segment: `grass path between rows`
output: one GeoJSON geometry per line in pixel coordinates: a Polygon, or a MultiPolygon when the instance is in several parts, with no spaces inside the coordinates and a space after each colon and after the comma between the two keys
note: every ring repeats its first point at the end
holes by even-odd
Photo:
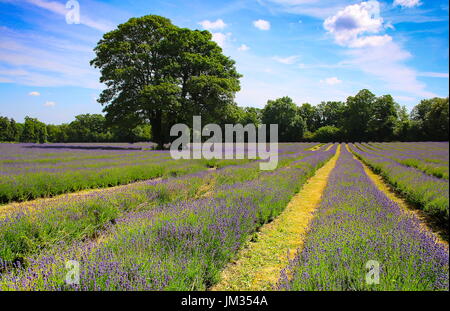
{"type": "MultiPolygon", "coordinates": [[[[16,202],[10,203],[4,205],[0,205],[0,219],[7,216],[10,213],[17,209],[22,208],[26,209],[30,211],[35,211],[45,207],[52,206],[57,202],[64,200],[69,201],[73,201],[78,199],[82,199],[91,195],[95,193],[100,193],[106,196],[113,192],[120,191],[124,190],[151,182],[161,181],[164,178],[158,177],[154,178],[145,180],[137,181],[126,184],[104,188],[89,189],[58,195],[48,198],[40,198],[32,200],[20,202],[16,202]]],[[[208,168],[207,171],[215,171],[217,168],[208,168]]]]}
{"type": "Polygon", "coordinates": [[[435,228],[429,225],[429,222],[423,213],[422,213],[395,192],[390,185],[385,182],[381,176],[375,173],[364,163],[360,159],[356,157],[346,143],[346,148],[349,152],[353,154],[353,158],[357,161],[361,163],[367,176],[370,178],[377,188],[385,194],[388,198],[396,203],[405,212],[414,214],[421,222],[421,229],[430,232],[436,238],[436,242],[444,245],[448,250],[448,242],[441,238],[439,231],[435,228]]]}
{"type": "Polygon", "coordinates": [[[303,244],[303,240],[307,232],[308,226],[313,217],[314,211],[319,204],[330,174],[335,165],[340,153],[340,144],[338,146],[336,154],[305,183],[299,193],[295,195],[286,208],[274,221],[263,226],[238,254],[235,260],[228,265],[221,274],[221,281],[210,290],[258,291],[263,290],[272,290],[279,279],[280,273],[296,255],[298,250],[303,244]]]}
{"type": "Polygon", "coordinates": [[[10,213],[20,208],[24,208],[32,211],[37,210],[40,208],[46,207],[54,205],[53,203],[58,202],[62,200],[70,201],[84,198],[95,193],[101,192],[103,194],[107,196],[110,192],[120,190],[124,190],[130,187],[134,187],[138,185],[142,185],[151,181],[157,181],[163,179],[159,177],[157,178],[143,180],[121,185],[104,188],[89,189],[58,195],[52,197],[46,198],[39,198],[32,200],[20,202],[14,202],[3,205],[0,205],[0,219],[6,216],[10,213]]]}
{"type": "MultiPolygon", "coordinates": [[[[108,196],[110,193],[118,191],[124,191],[131,188],[151,182],[159,181],[163,179],[162,177],[155,178],[137,181],[126,184],[104,188],[88,189],[83,190],[54,196],[47,198],[40,198],[32,200],[20,202],[14,202],[3,205],[0,205],[0,219],[7,216],[12,212],[20,208],[25,209],[31,211],[36,211],[43,208],[55,205],[55,203],[60,202],[63,200],[67,201],[67,202],[85,198],[95,193],[100,193],[105,196],[108,196]]],[[[207,171],[212,171],[216,170],[216,168],[208,168],[207,171]]]]}

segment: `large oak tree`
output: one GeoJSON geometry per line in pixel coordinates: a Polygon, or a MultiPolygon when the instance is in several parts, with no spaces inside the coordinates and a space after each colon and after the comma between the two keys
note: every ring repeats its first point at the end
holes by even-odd
{"type": "Polygon", "coordinates": [[[106,85],[106,89],[100,94],[99,102],[105,106],[104,111],[109,122],[123,124],[124,120],[132,120],[134,126],[137,120],[143,123],[148,122],[152,125],[153,140],[161,147],[170,140],[168,134],[172,125],[179,122],[191,124],[193,115],[201,115],[206,122],[219,121],[224,112],[229,110],[228,106],[234,105],[234,95],[240,88],[239,79],[241,75],[237,73],[234,61],[223,55],[222,50],[212,39],[212,35],[207,31],[192,30],[175,26],[168,18],[152,15],[132,19],[104,35],[95,48],[96,57],[90,64],[100,69],[101,76],[100,81],[106,85]]]}

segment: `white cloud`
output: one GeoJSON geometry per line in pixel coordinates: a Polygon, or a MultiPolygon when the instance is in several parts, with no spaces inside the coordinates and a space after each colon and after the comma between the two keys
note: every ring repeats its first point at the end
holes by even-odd
{"type": "Polygon", "coordinates": [[[330,77],[325,79],[320,81],[320,82],[325,83],[329,85],[334,85],[342,83],[342,80],[340,80],[336,77],[330,77]]]}
{"type": "Polygon", "coordinates": [[[211,30],[219,30],[223,29],[228,25],[221,19],[217,19],[217,20],[213,22],[208,20],[205,20],[201,22],[199,22],[199,26],[200,24],[204,29],[211,30]]]}
{"type": "Polygon", "coordinates": [[[218,32],[216,33],[212,33],[212,40],[216,42],[219,46],[223,48],[225,47],[228,40],[231,36],[231,33],[224,33],[218,32]]]}
{"type": "Polygon", "coordinates": [[[384,45],[389,42],[392,41],[392,37],[388,35],[377,36],[373,35],[375,36],[369,36],[358,38],[357,38],[349,44],[349,47],[355,48],[368,47],[372,46],[373,47],[380,46],[384,45]]]}
{"type": "Polygon", "coordinates": [[[42,95],[38,92],[34,91],[31,92],[27,95],[32,96],[38,96],[42,95]]]}
{"type": "Polygon", "coordinates": [[[299,57],[298,55],[295,55],[287,57],[284,58],[276,56],[272,58],[276,61],[283,64],[294,64],[296,62],[299,57]]]}
{"type": "Polygon", "coordinates": [[[254,20],[253,24],[255,27],[261,30],[268,31],[266,30],[270,30],[271,27],[270,22],[269,22],[265,20],[260,19],[255,21],[254,20]]]}
{"type": "Polygon", "coordinates": [[[333,35],[336,43],[343,46],[358,48],[369,46],[380,46],[389,42],[393,39],[387,35],[375,35],[363,36],[366,34],[374,34],[382,31],[386,28],[383,23],[383,19],[380,15],[380,4],[376,1],[369,1],[356,4],[350,5],[341,10],[335,15],[328,18],[324,21],[324,27],[329,33],[333,35]]]}
{"type": "Polygon", "coordinates": [[[393,6],[398,6],[410,8],[422,5],[422,2],[419,0],[394,0],[393,6]]]}
{"type": "Polygon", "coordinates": [[[242,44],[238,49],[240,51],[247,51],[251,48],[246,45],[247,44],[242,44]]]}
{"type": "Polygon", "coordinates": [[[326,19],[324,23],[324,28],[333,35],[337,44],[351,48],[346,52],[348,59],[339,64],[352,69],[359,70],[376,78],[385,84],[383,87],[391,92],[400,92],[406,95],[414,95],[417,97],[433,97],[437,95],[426,90],[426,85],[416,79],[420,74],[403,63],[413,56],[399,45],[393,41],[392,37],[378,34],[386,29],[383,19],[380,15],[380,4],[376,1],[369,1],[347,6],[335,15],[326,19]]]}
{"type": "Polygon", "coordinates": [[[44,105],[46,107],[52,107],[56,106],[56,102],[50,101],[46,101],[44,105]]]}

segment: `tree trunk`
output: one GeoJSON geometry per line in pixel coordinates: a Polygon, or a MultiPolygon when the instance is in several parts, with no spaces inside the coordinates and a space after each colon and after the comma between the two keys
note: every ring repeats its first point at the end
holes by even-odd
{"type": "Polygon", "coordinates": [[[153,138],[155,142],[156,144],[157,142],[157,149],[162,150],[164,145],[164,136],[162,132],[162,115],[160,111],[158,111],[157,113],[156,111],[154,118],[151,119],[152,133],[153,138]]]}

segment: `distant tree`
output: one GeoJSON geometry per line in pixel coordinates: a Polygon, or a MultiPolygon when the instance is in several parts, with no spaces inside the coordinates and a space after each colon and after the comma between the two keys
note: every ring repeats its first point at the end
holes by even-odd
{"type": "Polygon", "coordinates": [[[357,95],[348,97],[346,103],[346,107],[344,113],[344,126],[346,133],[347,137],[351,140],[356,141],[363,141],[368,140],[369,136],[368,129],[367,125],[371,119],[372,112],[372,108],[374,105],[376,100],[376,96],[367,89],[362,89],[357,95]]]}
{"type": "Polygon", "coordinates": [[[16,123],[17,132],[15,141],[19,142],[22,136],[23,131],[24,127],[24,124],[22,123],[16,123]]]}
{"type": "Polygon", "coordinates": [[[64,124],[58,125],[49,124],[48,126],[47,124],[48,141],[53,143],[58,142],[62,143],[70,141],[74,141],[78,140],[74,137],[73,138],[69,137],[70,134],[74,134],[73,130],[72,133],[68,124],[64,124]]]}
{"type": "Polygon", "coordinates": [[[8,139],[10,141],[19,141],[19,135],[20,133],[19,126],[14,119],[11,118],[10,120],[10,124],[9,129],[7,133],[8,139]]]}
{"type": "MultiPolygon", "coordinates": [[[[231,104],[233,105],[228,105],[223,109],[222,113],[222,116],[219,121],[219,119],[214,121],[210,119],[203,119],[203,115],[202,118],[202,123],[206,124],[212,122],[212,123],[216,123],[220,125],[224,128],[225,123],[226,124],[231,124],[242,123],[245,117],[245,112],[244,108],[237,106],[237,104],[231,104]]],[[[189,123],[189,121],[186,122],[189,123]]]]}
{"type": "Polygon", "coordinates": [[[428,140],[449,140],[449,99],[448,98],[435,98],[423,100],[417,105],[413,109],[411,113],[411,118],[414,122],[414,126],[417,127],[419,134],[418,138],[428,140]]]}
{"type": "Polygon", "coordinates": [[[343,121],[345,109],[346,107],[344,102],[336,101],[329,101],[325,102],[322,102],[316,107],[319,119],[317,126],[317,128],[325,126],[333,126],[339,128],[343,128],[343,121]]]}
{"type": "Polygon", "coordinates": [[[31,118],[27,116],[26,115],[21,137],[21,141],[24,142],[43,143],[47,142],[47,129],[46,125],[35,118],[31,118]]]}
{"type": "Polygon", "coordinates": [[[109,119],[118,121],[123,116],[128,119],[131,114],[143,124],[150,122],[153,138],[160,148],[171,139],[168,136],[171,125],[179,122],[190,123],[193,115],[201,115],[206,122],[220,120],[229,105],[234,105],[234,94],[240,90],[239,81],[240,76],[236,71],[234,61],[222,54],[222,50],[212,39],[212,35],[207,31],[190,30],[174,26],[169,19],[154,15],[150,15],[139,18],[132,18],[111,32],[106,33],[95,48],[96,57],[90,64],[100,69],[101,76],[100,81],[106,84],[107,88],[100,95],[99,102],[103,105],[109,119]]]}
{"type": "Polygon", "coordinates": [[[134,140],[137,141],[143,141],[147,142],[151,140],[151,128],[150,124],[146,124],[144,125],[139,125],[134,128],[133,128],[132,132],[134,136],[134,140]]]}
{"type": "Polygon", "coordinates": [[[278,124],[279,138],[280,142],[290,142],[301,141],[306,130],[306,124],[301,116],[298,108],[291,98],[287,97],[283,97],[275,100],[269,100],[262,112],[262,123],[267,125],[272,124],[278,124]]]}
{"type": "Polygon", "coordinates": [[[66,142],[70,141],[69,136],[70,128],[69,124],[65,123],[59,125],[60,130],[59,135],[57,138],[57,142],[66,142]]]}
{"type": "Polygon", "coordinates": [[[61,133],[60,127],[57,125],[49,124],[45,127],[47,128],[48,140],[50,142],[55,143],[53,142],[58,142],[58,138],[60,135],[60,131],[61,133]]]}
{"type": "Polygon", "coordinates": [[[313,132],[319,127],[320,127],[320,117],[318,109],[314,106],[308,103],[304,103],[298,108],[301,116],[305,122],[306,124],[307,130],[313,132]]]}
{"type": "Polygon", "coordinates": [[[369,120],[367,124],[367,130],[369,139],[376,141],[387,141],[392,140],[394,135],[394,131],[398,116],[397,115],[396,104],[393,99],[391,95],[386,95],[378,97],[374,100],[372,107],[369,120]]]}
{"type": "Polygon", "coordinates": [[[123,122],[110,126],[112,136],[112,140],[116,141],[133,143],[138,142],[149,142],[151,139],[151,124],[142,124],[139,122],[134,122],[130,121],[128,122],[123,122]]]}
{"type": "Polygon", "coordinates": [[[258,127],[261,123],[261,118],[262,110],[258,108],[250,107],[245,107],[243,110],[243,115],[239,123],[244,124],[242,125],[250,124],[254,124],[258,127]]]}
{"type": "Polygon", "coordinates": [[[9,141],[8,136],[8,131],[10,126],[10,122],[8,118],[6,117],[0,116],[0,141],[9,141]]]}
{"type": "Polygon", "coordinates": [[[449,141],[449,97],[445,98],[435,98],[431,99],[431,105],[430,109],[426,115],[424,126],[428,134],[430,139],[443,141],[442,140],[449,141]]]}
{"type": "Polygon", "coordinates": [[[84,114],[76,116],[74,121],[69,124],[68,132],[69,140],[73,142],[99,142],[111,140],[111,136],[108,132],[108,128],[106,126],[106,121],[104,116],[100,114],[84,114]]]}
{"type": "Polygon", "coordinates": [[[319,142],[338,142],[342,140],[342,130],[336,127],[332,126],[323,126],[325,127],[321,127],[315,131],[313,135],[312,140],[319,142]]]}
{"type": "Polygon", "coordinates": [[[410,136],[412,124],[405,106],[401,106],[397,104],[396,106],[397,114],[397,119],[395,123],[394,130],[394,137],[396,140],[403,141],[408,141],[412,139],[411,134],[410,136]]]}
{"type": "Polygon", "coordinates": [[[314,133],[309,131],[305,131],[303,135],[303,137],[302,141],[309,142],[313,142],[314,140],[314,133]]]}

